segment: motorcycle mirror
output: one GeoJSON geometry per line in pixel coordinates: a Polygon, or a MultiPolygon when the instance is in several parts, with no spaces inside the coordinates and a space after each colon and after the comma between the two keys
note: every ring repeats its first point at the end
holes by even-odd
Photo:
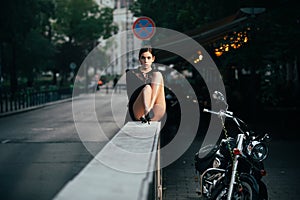
{"type": "Polygon", "coordinates": [[[271,139],[270,135],[266,133],[262,139],[262,140],[266,142],[270,142],[271,140],[271,139]]]}
{"type": "Polygon", "coordinates": [[[212,96],[213,98],[219,101],[224,102],[226,103],[224,95],[220,92],[218,91],[214,91],[213,95],[212,96]]]}

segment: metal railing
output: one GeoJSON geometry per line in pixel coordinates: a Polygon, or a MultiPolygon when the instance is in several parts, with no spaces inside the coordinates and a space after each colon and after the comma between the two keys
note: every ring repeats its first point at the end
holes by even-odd
{"type": "Polygon", "coordinates": [[[113,88],[113,86],[105,85],[103,88],[107,94],[111,92],[120,93],[123,91],[127,92],[126,91],[127,87],[126,84],[119,84],[115,85],[113,88]]]}
{"type": "Polygon", "coordinates": [[[0,113],[4,113],[16,111],[36,106],[45,104],[51,102],[64,99],[69,98],[72,96],[72,88],[67,88],[65,89],[59,89],[43,91],[25,90],[12,93],[10,92],[0,91],[0,113]]]}

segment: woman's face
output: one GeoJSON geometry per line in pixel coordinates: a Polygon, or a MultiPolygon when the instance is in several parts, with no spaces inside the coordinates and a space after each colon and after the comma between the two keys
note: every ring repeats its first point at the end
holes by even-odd
{"type": "Polygon", "coordinates": [[[143,67],[147,68],[151,67],[152,63],[154,62],[155,58],[150,52],[146,52],[142,53],[139,59],[140,59],[140,62],[143,67]]]}

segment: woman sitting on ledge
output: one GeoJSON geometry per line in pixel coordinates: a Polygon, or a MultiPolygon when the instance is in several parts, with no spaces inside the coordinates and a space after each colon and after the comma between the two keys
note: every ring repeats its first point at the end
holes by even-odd
{"type": "Polygon", "coordinates": [[[152,47],[145,47],[140,49],[139,54],[139,60],[141,64],[137,69],[126,70],[127,93],[129,100],[128,108],[131,119],[135,121],[140,121],[144,123],[152,121],[157,121],[161,120],[164,115],[166,111],[166,106],[164,88],[164,82],[162,74],[154,67],[153,63],[155,59],[152,47]]]}

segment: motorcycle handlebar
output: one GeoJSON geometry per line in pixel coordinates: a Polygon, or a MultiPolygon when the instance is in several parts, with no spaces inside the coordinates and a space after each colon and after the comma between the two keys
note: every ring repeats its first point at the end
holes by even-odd
{"type": "Polygon", "coordinates": [[[226,111],[226,113],[230,114],[228,115],[233,115],[233,112],[229,111],[226,111]]]}
{"type": "Polygon", "coordinates": [[[218,112],[212,111],[207,109],[203,109],[203,112],[206,112],[217,115],[221,117],[223,116],[233,118],[233,112],[229,111],[225,111],[221,110],[218,112]]]}

